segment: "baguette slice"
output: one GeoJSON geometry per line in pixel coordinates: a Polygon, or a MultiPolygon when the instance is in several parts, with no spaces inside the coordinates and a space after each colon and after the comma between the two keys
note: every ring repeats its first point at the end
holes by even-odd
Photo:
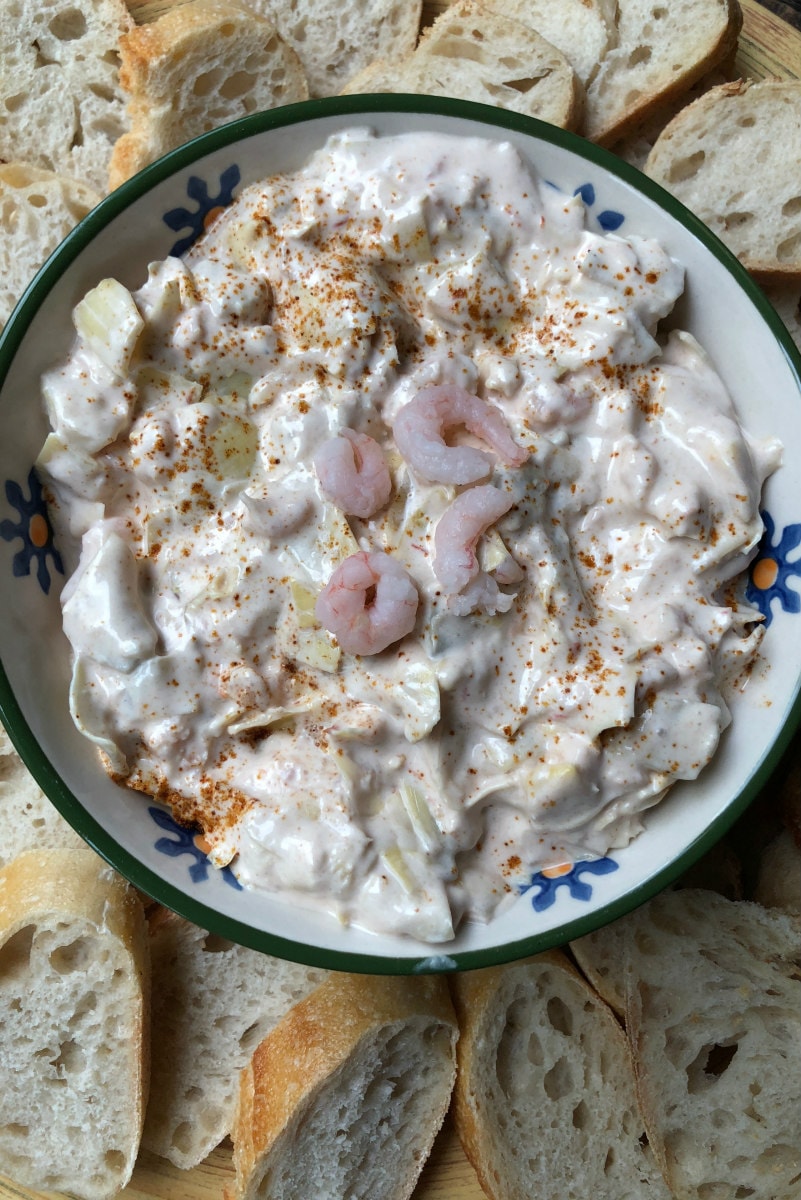
{"type": "Polygon", "coordinates": [[[112,146],[127,127],[125,102],[119,83],[118,40],[134,24],[123,0],[5,0],[0,9],[0,160],[21,161],[77,179],[99,192],[104,192],[112,146]]]}
{"type": "Polygon", "coordinates": [[[92,1200],[105,1200],[122,1189],[130,1178],[139,1144],[147,1089],[149,968],[143,907],[132,888],[89,849],[26,852],[0,872],[0,1143],[0,1172],[35,1190],[53,1190],[92,1200]]]}
{"type": "Polygon", "coordinates": [[[14,749],[4,729],[0,724],[0,816],[5,834],[0,849],[0,868],[4,867],[24,851],[35,849],[85,848],[85,843],[63,818],[42,791],[14,749]]]}
{"type": "Polygon", "coordinates": [[[746,267],[763,282],[801,282],[801,82],[768,81],[753,84],[739,81],[714,88],[681,111],[660,135],[646,161],[645,172],[671,191],[725,241],[746,267]]]}
{"type": "Polygon", "coordinates": [[[726,61],[734,52],[742,22],[742,14],[737,0],[678,0],[671,4],[642,0],[617,0],[610,46],[588,86],[584,133],[589,139],[610,147],[648,118],[657,109],[684,92],[715,66],[726,61]]]}
{"type": "Polygon", "coordinates": [[[534,30],[493,11],[476,0],[462,0],[446,9],[422,38],[415,52],[404,59],[375,63],[347,84],[344,94],[375,91],[406,92],[470,99],[534,116],[560,127],[576,128],[582,109],[582,91],[565,56],[534,30]]]}
{"type": "Polygon", "coordinates": [[[455,1123],[466,1152],[490,1200],[570,1200],[646,1200],[668,1200],[668,1193],[644,1139],[644,1126],[636,1101],[633,1069],[626,1039],[616,1019],[560,952],[550,952],[508,967],[469,972],[455,978],[455,996],[461,1031],[454,1110],[455,1123]]]}
{"type": "Polygon", "coordinates": [[[753,1200],[798,1200],[801,1163],[801,921],[749,902],[731,902],[713,893],[688,889],[661,895],[626,919],[626,999],[627,1027],[634,1054],[641,1103],[651,1143],[675,1200],[713,1200],[718,1197],[749,1197],[753,1200]]]}
{"type": "Polygon", "coordinates": [[[324,970],[279,960],[218,938],[162,908],[150,915],[150,946],[153,972],[152,1037],[154,1047],[151,1091],[143,1137],[144,1147],[186,1170],[200,1163],[232,1129],[236,1104],[239,1072],[249,1062],[253,1049],[293,1006],[328,976],[324,970]]]}
{"type": "Polygon", "coordinates": [[[443,977],[388,978],[337,974],[297,1005],[256,1050],[251,1063],[242,1073],[237,1117],[233,1137],[237,1196],[247,1200],[304,1200],[312,1196],[319,1200],[405,1200],[411,1195],[449,1105],[455,1074],[456,1021],[443,977]]]}
{"type": "Polygon", "coordinates": [[[615,34],[614,19],[614,5],[608,0],[552,0],[488,0],[488,7],[503,16],[523,23],[536,31],[566,56],[582,86],[586,88],[598,70],[599,64],[612,47],[615,34]]]}
{"type": "Polygon", "coordinates": [[[129,113],[131,128],[115,145],[109,169],[109,188],[114,188],[160,156],[200,134],[249,113],[308,98],[306,78],[297,55],[277,33],[273,25],[234,0],[191,0],[171,9],[154,22],[135,28],[121,40],[121,83],[130,96],[129,113]]]}
{"type": "Polygon", "coordinates": [[[311,97],[335,96],[350,79],[377,59],[386,58],[394,61],[407,55],[414,49],[418,36],[422,11],[422,0],[360,0],[355,4],[343,4],[335,0],[250,0],[250,7],[274,23],[280,34],[297,53],[305,70],[311,97]]]}

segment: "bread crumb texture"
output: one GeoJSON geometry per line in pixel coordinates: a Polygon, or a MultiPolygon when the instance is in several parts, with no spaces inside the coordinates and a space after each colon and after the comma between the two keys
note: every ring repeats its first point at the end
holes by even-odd
{"type": "Polygon", "coordinates": [[[103,1200],[116,1194],[130,1178],[139,1143],[146,1082],[148,976],[142,907],[132,890],[90,850],[33,851],[20,855],[0,873],[0,1010],[3,1014],[3,1053],[0,1059],[0,1172],[35,1190],[65,1191],[87,1200],[103,1200]]]}
{"type": "Polygon", "coordinates": [[[0,160],[24,162],[77,179],[100,192],[104,191],[112,146],[126,129],[125,102],[118,79],[118,38],[134,24],[125,4],[120,0],[3,0],[0,15],[0,160]]]}
{"type": "Polygon", "coordinates": [[[644,170],[697,214],[724,241],[755,276],[770,283],[801,281],[801,82],[771,81],[752,83],[737,81],[718,86],[681,110],[660,135],[647,158],[644,170]]]}

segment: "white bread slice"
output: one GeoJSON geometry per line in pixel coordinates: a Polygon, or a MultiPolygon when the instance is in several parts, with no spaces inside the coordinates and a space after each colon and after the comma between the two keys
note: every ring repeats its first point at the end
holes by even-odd
{"type": "Polygon", "coordinates": [[[584,132],[589,139],[610,147],[649,116],[652,111],[685,91],[702,76],[733,53],[742,23],[742,16],[737,0],[678,0],[670,4],[655,0],[617,0],[610,47],[588,85],[584,132]]]}
{"type": "Polygon", "coordinates": [[[278,34],[273,25],[234,0],[191,0],[165,12],[157,21],[136,28],[121,39],[121,83],[130,96],[129,113],[130,131],[120,138],[114,148],[109,171],[110,190],[159,157],[204,132],[247,114],[308,98],[305,75],[297,55],[278,34]]]}
{"type": "Polygon", "coordinates": [[[153,1057],[152,1084],[143,1137],[144,1147],[186,1170],[202,1161],[229,1133],[233,1125],[240,1071],[249,1062],[253,1049],[284,1016],[288,1010],[328,976],[324,970],[279,960],[216,937],[162,908],[150,914],[150,946],[153,975],[152,1030],[153,1057]]]}
{"type": "Polygon", "coordinates": [[[405,59],[378,62],[348,82],[343,94],[376,91],[407,92],[470,99],[534,116],[560,127],[576,128],[582,109],[582,92],[573,71],[564,55],[528,26],[500,15],[477,0],[462,0],[445,10],[424,34],[416,50],[405,59]]]}
{"type": "Polygon", "coordinates": [[[801,1163],[801,921],[749,902],[731,902],[711,892],[687,889],[663,894],[626,918],[626,1020],[636,1066],[640,1099],[650,1141],[675,1200],[714,1200],[718,1197],[749,1197],[753,1200],[797,1200],[801,1163]]]}
{"type": "Polygon", "coordinates": [[[612,47],[615,34],[614,17],[614,4],[609,0],[551,0],[488,0],[488,6],[501,15],[522,22],[535,30],[566,56],[583,88],[588,86],[605,55],[612,47]]]}
{"type": "Polygon", "coordinates": [[[311,97],[335,96],[348,80],[379,58],[397,59],[411,52],[417,42],[422,10],[422,0],[355,0],[347,5],[335,0],[249,0],[250,7],[274,23],[280,34],[297,53],[305,70],[311,97]]]}
{"type": "Polygon", "coordinates": [[[454,978],[454,992],[460,1023],[457,1082],[454,1097],[454,1120],[464,1147],[490,1200],[527,1200],[531,1197],[606,1200],[668,1200],[668,1192],[644,1140],[644,1126],[636,1101],[633,1069],[626,1040],[617,1020],[560,952],[550,952],[512,965],[465,973],[454,978]]]}
{"type": "Polygon", "coordinates": [[[63,1191],[86,1200],[108,1200],[129,1181],[139,1144],[147,1087],[149,969],[143,908],[133,889],[90,849],[26,852],[0,871],[0,1171],[19,1183],[37,1190],[63,1191]]]}
{"type": "Polygon", "coordinates": [[[0,867],[4,867],[24,851],[35,849],[83,848],[86,844],[63,818],[42,791],[14,749],[4,728],[0,724],[0,817],[4,833],[0,849],[0,867]]]}
{"type": "Polygon", "coordinates": [[[645,172],[672,192],[725,241],[747,268],[761,281],[801,281],[801,81],[765,81],[753,84],[739,81],[718,86],[682,110],[660,135],[646,161],[645,172]]]}
{"type": "Polygon", "coordinates": [[[312,1196],[319,1200],[406,1200],[411,1195],[449,1105],[455,1074],[456,1021],[443,977],[377,977],[336,974],[294,1008],[256,1050],[251,1063],[242,1073],[237,1118],[233,1134],[237,1197],[243,1200],[301,1200],[312,1196]]]}
{"type": "Polygon", "coordinates": [[[126,130],[125,103],[118,80],[118,38],[134,24],[123,0],[5,0],[0,9],[0,160],[21,161],[76,178],[100,192],[104,191],[109,159],[114,142],[126,130]]]}

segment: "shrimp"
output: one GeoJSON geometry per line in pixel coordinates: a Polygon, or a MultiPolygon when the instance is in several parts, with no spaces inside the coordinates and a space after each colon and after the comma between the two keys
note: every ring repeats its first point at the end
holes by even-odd
{"type": "Polygon", "coordinates": [[[433,566],[436,575],[449,599],[449,608],[458,615],[465,615],[480,608],[490,613],[509,610],[513,597],[500,591],[497,581],[485,572],[480,571],[475,547],[483,533],[512,507],[515,497],[490,485],[481,485],[464,491],[450,504],[437,524],[434,536],[435,556],[433,566]]]}
{"type": "Polygon", "coordinates": [[[493,455],[472,446],[448,446],[443,437],[444,430],[462,425],[488,445],[507,466],[520,466],[527,458],[529,453],[513,440],[501,410],[452,383],[423,388],[413,399],[399,410],[393,425],[393,433],[398,450],[414,472],[429,482],[460,484],[473,483],[487,475],[493,466],[493,455]]]}
{"type": "Polygon", "coordinates": [[[314,464],[323,493],[346,514],[364,518],[370,517],[388,502],[392,488],[392,481],[382,449],[372,437],[345,427],[338,434],[321,445],[314,457],[314,464]]]}
{"type": "Polygon", "coordinates": [[[317,599],[315,614],[319,622],[335,636],[343,652],[361,655],[377,654],[412,631],[416,618],[419,596],[413,580],[404,567],[387,553],[381,551],[369,553],[361,551],[346,558],[335,570],[317,599]]]}

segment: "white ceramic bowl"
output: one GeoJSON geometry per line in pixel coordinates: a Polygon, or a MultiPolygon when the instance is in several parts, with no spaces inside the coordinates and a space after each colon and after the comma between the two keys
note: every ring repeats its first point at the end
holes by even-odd
{"type": "Polygon", "coordinates": [[[124,185],[90,214],[53,255],[21,301],[0,342],[0,471],[5,493],[0,495],[0,710],[14,742],[43,789],[84,838],[137,886],[207,929],[268,952],[333,968],[398,973],[473,967],[513,959],[580,935],[629,910],[666,885],[724,833],[766,782],[801,717],[801,620],[797,579],[801,574],[801,362],[781,322],[733,257],[697,220],[651,181],[583,139],[511,113],[466,103],[417,97],[387,96],[315,101],[250,117],[191,142],[124,185]],[[90,744],[74,728],[68,710],[69,646],[61,631],[59,593],[64,580],[31,468],[48,430],[38,388],[41,372],[64,355],[72,339],[71,309],[91,286],[111,274],[133,289],[144,281],[147,263],[183,249],[202,229],[204,216],[244,185],[274,172],[298,167],[333,132],[358,124],[383,133],[430,130],[510,140],[541,175],[570,194],[581,188],[592,225],[656,237],[686,267],[687,289],[672,322],[691,331],[711,355],[747,428],[757,436],[777,435],[785,445],[784,466],[769,480],[764,499],[769,531],[749,592],[770,621],[760,660],[746,689],[732,699],[733,721],[711,766],[693,783],[680,784],[646,817],[646,831],[626,849],[549,877],[539,874],[511,908],[488,925],[468,925],[442,950],[408,940],[344,929],[330,918],[237,887],[230,873],[212,870],[190,836],[153,802],[108,781],[90,744]]]}

